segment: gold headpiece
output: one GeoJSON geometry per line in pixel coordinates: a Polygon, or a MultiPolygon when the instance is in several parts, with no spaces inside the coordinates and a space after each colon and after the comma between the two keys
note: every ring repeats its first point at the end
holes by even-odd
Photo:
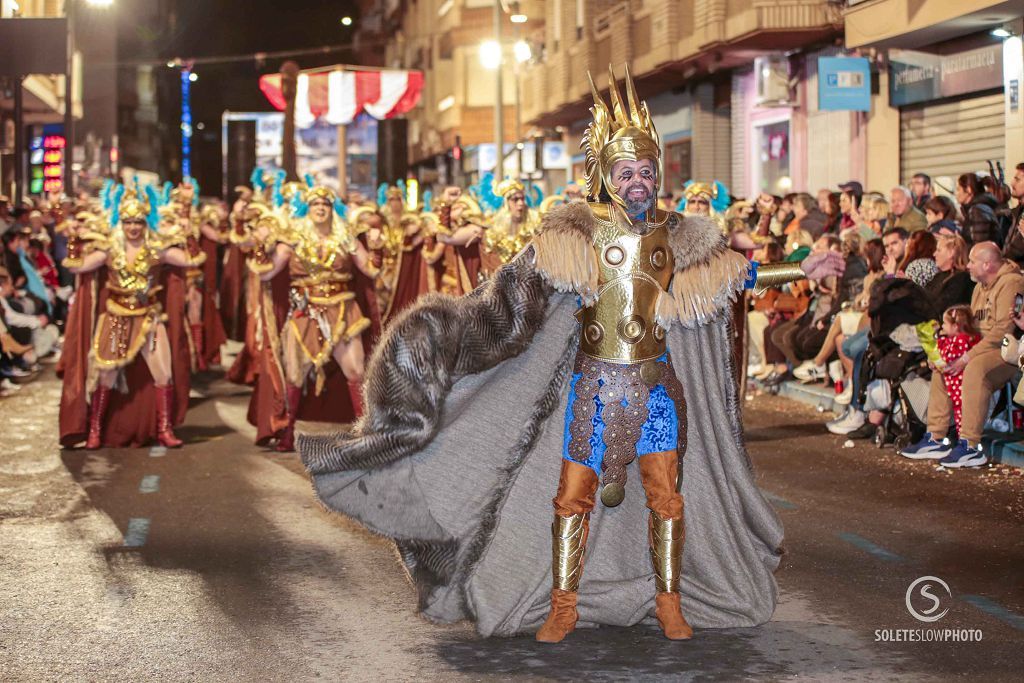
{"type": "Polygon", "coordinates": [[[304,183],[296,181],[290,181],[283,184],[281,188],[281,193],[285,200],[291,200],[297,191],[301,197],[305,198],[307,190],[307,186],[304,183]]]}
{"type": "Polygon", "coordinates": [[[148,206],[142,201],[138,197],[135,193],[127,194],[119,206],[118,217],[121,222],[127,219],[139,219],[146,220],[149,210],[148,206]]]}
{"type": "Polygon", "coordinates": [[[684,195],[687,201],[691,200],[695,197],[701,195],[706,195],[709,201],[717,198],[717,186],[713,184],[704,182],[693,182],[684,188],[684,195]]]}
{"type": "Polygon", "coordinates": [[[628,107],[628,112],[617,87],[614,71],[609,64],[609,83],[611,108],[603,101],[588,71],[594,102],[591,112],[594,119],[587,129],[581,145],[585,155],[585,179],[587,194],[591,199],[598,199],[603,188],[618,205],[625,207],[625,201],[617,195],[611,176],[612,167],[616,161],[648,159],[654,162],[657,175],[656,190],[660,188],[663,175],[661,160],[660,140],[646,103],[639,100],[627,66],[625,76],[628,107]]]}
{"type": "Polygon", "coordinates": [[[311,204],[316,200],[324,200],[333,206],[336,196],[333,190],[329,187],[320,185],[312,188],[306,193],[305,200],[307,204],[311,204]]]}
{"type": "Polygon", "coordinates": [[[201,221],[216,226],[220,224],[221,220],[221,216],[220,212],[216,206],[212,204],[206,204],[201,208],[200,215],[201,221]]]}
{"type": "Polygon", "coordinates": [[[395,198],[401,199],[404,203],[405,199],[402,193],[401,189],[397,187],[388,187],[386,194],[386,200],[389,200],[395,198]]]}
{"type": "Polygon", "coordinates": [[[525,188],[521,182],[515,179],[510,178],[501,181],[495,188],[495,194],[503,198],[507,198],[511,194],[515,192],[525,192],[525,188]]]}

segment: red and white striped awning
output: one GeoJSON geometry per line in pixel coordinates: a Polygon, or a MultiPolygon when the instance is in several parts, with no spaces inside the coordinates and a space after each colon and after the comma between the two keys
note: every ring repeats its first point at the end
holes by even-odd
{"type": "MultiPolygon", "coordinates": [[[[369,71],[335,68],[327,70],[304,71],[299,73],[297,87],[295,120],[298,127],[305,128],[311,126],[317,118],[322,117],[332,125],[347,125],[362,111],[378,119],[392,118],[410,111],[419,101],[423,85],[423,73],[419,71],[393,70],[375,70],[369,71]]],[[[284,112],[286,104],[281,87],[281,73],[260,76],[260,89],[275,108],[284,112]]]]}

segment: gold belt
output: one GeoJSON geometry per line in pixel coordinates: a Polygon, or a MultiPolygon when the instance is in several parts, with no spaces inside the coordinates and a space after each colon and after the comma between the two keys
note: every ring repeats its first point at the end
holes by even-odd
{"type": "Polygon", "coordinates": [[[143,292],[140,299],[140,293],[124,290],[111,289],[108,294],[107,305],[108,312],[121,316],[139,316],[146,315],[157,305],[157,301],[150,295],[156,292],[160,288],[155,288],[147,294],[143,292]]]}
{"type": "Polygon", "coordinates": [[[303,285],[293,285],[293,289],[299,294],[304,296],[309,302],[325,305],[331,305],[349,299],[354,298],[355,294],[349,290],[347,282],[333,280],[318,283],[303,285]]]}

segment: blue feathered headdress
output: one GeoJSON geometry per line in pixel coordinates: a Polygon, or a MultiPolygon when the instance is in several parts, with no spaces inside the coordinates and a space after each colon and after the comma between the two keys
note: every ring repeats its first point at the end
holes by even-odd
{"type": "Polygon", "coordinates": [[[115,188],[111,195],[111,213],[110,224],[115,227],[120,221],[119,217],[120,203],[125,191],[125,187],[119,183],[115,188]]]}
{"type": "Polygon", "coordinates": [[[104,182],[100,195],[103,211],[108,211],[111,209],[112,201],[112,196],[115,186],[114,180],[108,178],[104,182]]]}
{"type": "Polygon", "coordinates": [[[537,184],[532,185],[530,193],[526,196],[527,205],[531,208],[538,208],[544,199],[544,194],[542,190],[537,184]]]}
{"type": "Polygon", "coordinates": [[[266,183],[263,177],[263,170],[259,167],[255,167],[250,176],[250,181],[255,191],[262,193],[266,188],[266,183]]]}
{"type": "Polygon", "coordinates": [[[423,194],[422,198],[423,204],[423,210],[428,212],[432,210],[432,191],[426,190],[423,194]]]}
{"type": "Polygon", "coordinates": [[[165,204],[160,201],[156,188],[148,184],[145,188],[145,193],[148,199],[149,205],[149,211],[147,215],[147,223],[150,230],[157,230],[159,225],[159,208],[165,204]]]}
{"type": "Polygon", "coordinates": [[[291,213],[293,218],[303,218],[307,215],[309,207],[308,203],[303,198],[301,192],[296,191],[293,195],[290,203],[291,213]]]}
{"type": "Polygon", "coordinates": [[[282,189],[286,176],[286,172],[282,169],[275,173],[272,195],[272,203],[275,208],[279,208],[284,205],[286,201],[283,195],[282,189]]]}
{"type": "Polygon", "coordinates": [[[377,195],[377,200],[378,206],[385,206],[387,199],[387,195],[388,183],[382,183],[378,186],[377,195]]]}

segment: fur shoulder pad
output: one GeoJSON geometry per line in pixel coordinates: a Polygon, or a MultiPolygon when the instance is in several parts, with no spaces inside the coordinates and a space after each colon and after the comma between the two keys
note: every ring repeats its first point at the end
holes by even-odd
{"type": "Polygon", "coordinates": [[[718,224],[709,217],[668,213],[669,242],[675,261],[675,273],[669,291],[659,298],[657,312],[658,323],[665,327],[677,320],[686,326],[701,325],[714,318],[742,292],[750,271],[750,264],[744,256],[730,248],[718,224]]]}
{"type": "Polygon", "coordinates": [[[538,234],[532,240],[535,257],[535,266],[547,283],[559,291],[577,293],[587,306],[595,300],[598,283],[598,272],[597,255],[592,245],[595,228],[595,217],[590,205],[581,202],[564,204],[551,210],[543,216],[538,234]]]}

